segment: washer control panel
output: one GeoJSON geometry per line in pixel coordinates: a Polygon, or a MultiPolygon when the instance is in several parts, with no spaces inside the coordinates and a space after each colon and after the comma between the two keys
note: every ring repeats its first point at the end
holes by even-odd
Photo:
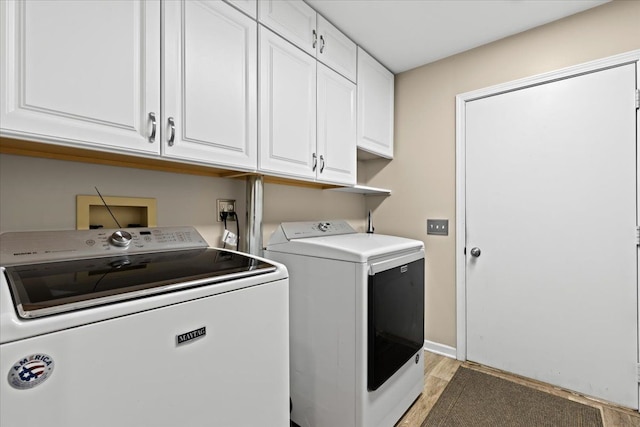
{"type": "Polygon", "coordinates": [[[351,234],[356,232],[345,220],[337,220],[335,221],[303,222],[287,222],[280,224],[285,235],[288,240],[323,236],[332,235],[351,234]]]}
{"type": "Polygon", "coordinates": [[[186,226],[184,227],[164,227],[113,229],[48,231],[18,232],[8,232],[0,235],[0,265],[3,266],[75,259],[150,252],[158,252],[175,250],[204,248],[209,247],[207,243],[194,227],[186,226]]]}

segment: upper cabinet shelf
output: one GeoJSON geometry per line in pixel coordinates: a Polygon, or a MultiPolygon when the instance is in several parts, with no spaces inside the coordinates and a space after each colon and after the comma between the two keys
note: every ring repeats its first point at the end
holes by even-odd
{"type": "Polygon", "coordinates": [[[346,187],[333,188],[329,190],[344,192],[362,194],[366,196],[391,196],[391,190],[387,189],[372,187],[358,184],[353,186],[346,187]]]}

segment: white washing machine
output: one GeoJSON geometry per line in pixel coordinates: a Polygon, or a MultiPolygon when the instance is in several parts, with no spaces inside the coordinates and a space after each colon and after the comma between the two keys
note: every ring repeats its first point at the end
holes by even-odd
{"type": "Polygon", "coordinates": [[[128,427],[223,426],[228,427],[289,426],[288,274],[283,265],[237,252],[210,248],[193,227],[135,228],[137,229],[3,233],[0,238],[0,426],[128,427]]]}
{"type": "Polygon", "coordinates": [[[346,221],[282,223],[270,238],[265,256],[286,265],[290,276],[290,384],[293,407],[291,419],[302,427],[389,427],[394,425],[422,392],[424,384],[424,244],[419,241],[386,235],[357,233],[346,221]]]}

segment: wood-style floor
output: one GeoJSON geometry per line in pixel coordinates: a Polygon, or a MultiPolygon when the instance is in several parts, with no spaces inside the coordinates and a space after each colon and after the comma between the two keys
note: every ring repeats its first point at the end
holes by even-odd
{"type": "Polygon", "coordinates": [[[501,377],[530,387],[597,408],[601,411],[604,427],[640,427],[640,413],[611,405],[592,399],[543,383],[509,374],[490,368],[467,362],[462,362],[425,351],[425,382],[424,391],[396,425],[396,427],[419,427],[459,367],[463,366],[501,377]]]}

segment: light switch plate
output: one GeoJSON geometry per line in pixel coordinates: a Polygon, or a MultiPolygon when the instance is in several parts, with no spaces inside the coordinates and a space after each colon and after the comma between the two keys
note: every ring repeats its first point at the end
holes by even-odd
{"type": "Polygon", "coordinates": [[[434,235],[440,235],[447,236],[449,228],[448,225],[448,219],[427,219],[427,234],[434,235]]]}

